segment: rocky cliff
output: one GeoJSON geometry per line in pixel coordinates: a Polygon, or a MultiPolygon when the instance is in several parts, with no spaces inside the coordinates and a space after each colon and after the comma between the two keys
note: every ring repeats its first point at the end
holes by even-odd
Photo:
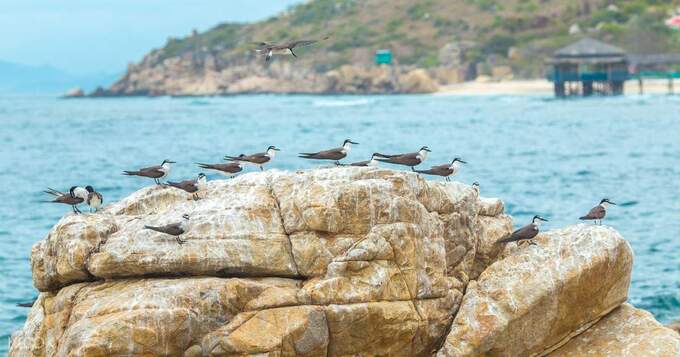
{"type": "Polygon", "coordinates": [[[535,245],[501,247],[492,243],[512,231],[512,223],[500,200],[482,198],[469,185],[426,181],[412,173],[370,168],[333,168],[291,173],[274,170],[244,175],[229,181],[212,181],[201,199],[196,202],[180,191],[157,186],[144,188],[96,215],[66,215],[45,238],[34,246],[31,259],[35,287],[41,292],[25,324],[12,338],[10,356],[98,356],[121,355],[170,356],[518,356],[555,355],[677,356],[680,352],[680,335],[658,324],[649,314],[625,304],[633,257],[628,243],[612,228],[588,225],[575,226],[540,234],[535,245]],[[180,245],[171,237],[141,228],[145,225],[173,224],[186,212],[191,216],[185,244],[180,245]]]}

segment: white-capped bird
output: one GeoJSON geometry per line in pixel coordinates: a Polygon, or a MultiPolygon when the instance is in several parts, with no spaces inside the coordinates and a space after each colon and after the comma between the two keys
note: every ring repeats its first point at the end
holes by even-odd
{"type": "Polygon", "coordinates": [[[298,157],[306,159],[322,160],[326,160],[335,161],[335,165],[341,165],[339,161],[347,156],[347,155],[351,150],[353,144],[358,146],[358,142],[354,142],[350,139],[346,139],[341,147],[331,149],[312,153],[300,153],[298,157]]]}
{"type": "Polygon", "coordinates": [[[606,210],[610,204],[615,205],[617,204],[613,202],[607,198],[603,198],[597,206],[593,207],[588,213],[588,214],[579,218],[581,220],[593,220],[597,224],[599,222],[600,226],[603,218],[604,219],[606,215],[606,210]]]}
{"type": "Polygon", "coordinates": [[[179,182],[172,182],[168,181],[167,184],[171,187],[177,188],[191,194],[194,200],[199,200],[199,192],[204,192],[207,187],[207,179],[205,173],[199,173],[196,180],[186,180],[179,182]]]}
{"type": "Polygon", "coordinates": [[[265,152],[248,155],[242,154],[238,156],[225,156],[225,160],[227,160],[240,163],[249,164],[259,167],[262,172],[263,170],[263,166],[266,164],[271,162],[275,156],[277,151],[280,151],[280,149],[272,145],[273,146],[269,146],[265,152]]]}
{"type": "Polygon", "coordinates": [[[537,244],[531,240],[536,237],[539,232],[539,228],[541,221],[547,221],[547,220],[537,215],[535,215],[532,220],[532,223],[521,228],[513,232],[510,236],[497,241],[497,244],[513,242],[517,242],[525,240],[529,241],[531,245],[537,244]]]}
{"type": "Polygon", "coordinates": [[[89,185],[85,187],[85,188],[87,192],[87,198],[85,202],[90,207],[90,211],[91,213],[94,208],[94,212],[97,212],[102,205],[103,203],[103,198],[102,194],[96,191],[95,190],[92,186],[89,185]]]}
{"type": "Polygon", "coordinates": [[[190,218],[188,214],[183,214],[180,222],[170,224],[163,226],[151,226],[145,225],[143,228],[170,235],[174,236],[176,240],[180,245],[186,242],[179,237],[188,231],[189,220],[190,218]]]}
{"type": "Polygon", "coordinates": [[[446,164],[442,165],[434,166],[427,170],[414,170],[415,172],[429,175],[433,175],[445,177],[446,181],[450,181],[450,176],[455,176],[458,172],[460,168],[460,164],[466,164],[467,162],[459,158],[454,158],[451,164],[446,164]]]}
{"type": "Polygon", "coordinates": [[[153,166],[140,169],[136,171],[124,171],[124,175],[146,177],[154,179],[155,183],[159,185],[161,184],[160,180],[163,179],[169,175],[171,169],[171,165],[176,162],[165,159],[161,165],[153,166]]]}

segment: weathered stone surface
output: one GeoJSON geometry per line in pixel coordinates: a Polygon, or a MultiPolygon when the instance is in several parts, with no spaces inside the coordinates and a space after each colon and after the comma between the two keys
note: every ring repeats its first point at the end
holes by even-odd
{"type": "MultiPolygon", "coordinates": [[[[32,251],[33,278],[41,293],[24,326],[12,339],[10,356],[104,356],[113,355],[196,356],[330,356],[533,355],[551,352],[625,301],[632,260],[629,246],[610,228],[581,225],[540,235],[537,246],[500,246],[494,243],[511,232],[513,225],[500,200],[480,198],[477,190],[465,184],[427,181],[413,173],[382,169],[341,167],[291,173],[274,170],[243,175],[233,180],[211,182],[198,202],[179,190],[156,186],[145,188],[95,214],[64,217],[32,251]],[[181,246],[171,237],[144,229],[143,225],[159,225],[177,221],[184,212],[190,214],[190,224],[181,246]]],[[[637,332],[666,343],[667,339],[646,326],[637,332]]]]}
{"type": "Polygon", "coordinates": [[[636,308],[628,304],[623,304],[584,332],[572,339],[566,344],[550,354],[549,357],[594,356],[641,357],[675,357],[680,356],[680,335],[656,321],[650,313],[636,308]]]}
{"type": "Polygon", "coordinates": [[[507,256],[488,267],[480,276],[478,281],[470,283],[443,349],[439,352],[439,356],[480,356],[484,355],[513,356],[539,354],[563,343],[583,330],[626,300],[632,266],[632,253],[628,244],[611,228],[586,225],[579,225],[540,234],[536,246],[508,247],[507,256]]]}

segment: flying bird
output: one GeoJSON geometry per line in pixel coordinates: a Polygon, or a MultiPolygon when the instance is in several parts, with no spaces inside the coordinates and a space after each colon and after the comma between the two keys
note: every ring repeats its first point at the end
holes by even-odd
{"type": "Polygon", "coordinates": [[[170,224],[163,226],[151,226],[145,225],[143,228],[170,235],[174,236],[176,240],[180,245],[187,241],[180,239],[180,236],[186,232],[188,228],[188,224],[190,218],[188,214],[184,214],[181,221],[176,223],[170,224]]]}
{"type": "Polygon", "coordinates": [[[225,176],[232,178],[239,172],[242,171],[242,167],[240,163],[236,162],[230,162],[232,163],[220,164],[213,164],[197,163],[198,166],[204,169],[215,171],[225,176]]]}
{"type": "Polygon", "coordinates": [[[521,228],[513,232],[510,236],[497,241],[496,243],[499,244],[513,242],[518,242],[524,240],[529,240],[530,244],[535,245],[536,243],[531,240],[539,233],[539,227],[541,221],[547,221],[547,220],[537,215],[535,215],[532,220],[532,223],[521,228]]]}
{"type": "Polygon", "coordinates": [[[369,160],[357,162],[350,164],[351,166],[366,167],[377,167],[378,165],[378,163],[376,159],[376,153],[375,153],[373,154],[372,155],[370,160],[369,160]]]}
{"type": "Polygon", "coordinates": [[[205,190],[207,183],[207,179],[205,173],[199,173],[196,180],[186,180],[179,182],[172,182],[168,181],[168,185],[172,187],[180,189],[188,193],[192,194],[194,201],[199,199],[198,192],[205,190]]]}
{"type": "Polygon", "coordinates": [[[407,166],[410,166],[413,171],[414,167],[420,164],[425,161],[428,155],[431,150],[427,146],[423,146],[418,152],[402,154],[390,155],[375,153],[374,155],[378,156],[377,160],[383,162],[407,166]]]}
{"type": "Polygon", "coordinates": [[[424,174],[441,176],[446,178],[446,181],[450,181],[450,176],[455,176],[458,172],[460,168],[460,163],[464,164],[468,163],[459,158],[454,158],[451,164],[446,164],[442,165],[434,166],[427,170],[415,170],[415,172],[424,174]]]}
{"type": "Polygon", "coordinates": [[[594,220],[597,225],[599,219],[599,224],[601,225],[602,220],[606,215],[606,210],[610,204],[615,205],[617,204],[613,202],[607,198],[603,198],[597,206],[593,207],[588,213],[588,214],[579,218],[581,220],[594,220]]]}
{"type": "Polygon", "coordinates": [[[95,189],[91,186],[89,185],[85,187],[85,188],[87,192],[86,204],[90,207],[90,211],[91,213],[93,208],[95,213],[96,212],[97,212],[103,203],[103,198],[102,194],[94,190],[95,189]]]}
{"type": "Polygon", "coordinates": [[[170,172],[171,168],[171,164],[176,162],[165,159],[161,165],[153,166],[140,169],[136,171],[124,171],[124,175],[146,177],[154,179],[155,183],[161,185],[160,180],[166,177],[170,172]]]}
{"type": "Polygon", "coordinates": [[[273,55],[291,55],[297,58],[297,55],[292,51],[296,48],[309,46],[328,39],[331,36],[325,36],[324,38],[316,40],[300,40],[292,41],[285,43],[277,44],[265,42],[257,42],[256,44],[258,47],[254,50],[259,54],[265,56],[265,62],[269,62],[273,55]]]}
{"type": "Polygon", "coordinates": [[[274,146],[269,146],[265,152],[248,155],[241,154],[241,155],[235,157],[233,156],[225,156],[225,160],[233,161],[234,162],[251,164],[259,167],[262,172],[263,170],[263,166],[271,161],[276,155],[276,151],[281,151],[274,146]]]}
{"type": "Polygon", "coordinates": [[[313,153],[300,153],[298,157],[306,159],[325,160],[330,160],[335,161],[335,165],[341,165],[339,161],[347,156],[347,155],[351,150],[352,144],[358,145],[358,143],[354,142],[350,139],[346,139],[341,147],[317,152],[313,153]]]}
{"type": "Polygon", "coordinates": [[[79,192],[79,187],[74,186],[69,189],[69,192],[62,192],[49,188],[44,192],[55,197],[53,201],[45,201],[43,202],[55,203],[59,203],[64,204],[71,205],[74,213],[77,214],[82,213],[77,206],[82,203],[86,200],[86,196],[83,198],[83,193],[79,192]]]}

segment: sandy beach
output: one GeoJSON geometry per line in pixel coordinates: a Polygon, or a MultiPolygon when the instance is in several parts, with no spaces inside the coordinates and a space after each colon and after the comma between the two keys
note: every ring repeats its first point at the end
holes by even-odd
{"type": "MultiPolygon", "coordinates": [[[[474,81],[451,85],[441,86],[436,95],[552,95],[553,91],[552,83],[542,79],[536,79],[532,80],[485,81],[474,81]]],[[[668,80],[662,79],[652,79],[644,81],[644,94],[668,94],[668,80]]],[[[628,95],[639,94],[638,82],[634,80],[630,80],[625,83],[624,89],[624,93],[628,95]]],[[[675,92],[680,95],[680,87],[675,92]]],[[[676,87],[680,86],[679,82],[675,83],[676,87]]]]}

